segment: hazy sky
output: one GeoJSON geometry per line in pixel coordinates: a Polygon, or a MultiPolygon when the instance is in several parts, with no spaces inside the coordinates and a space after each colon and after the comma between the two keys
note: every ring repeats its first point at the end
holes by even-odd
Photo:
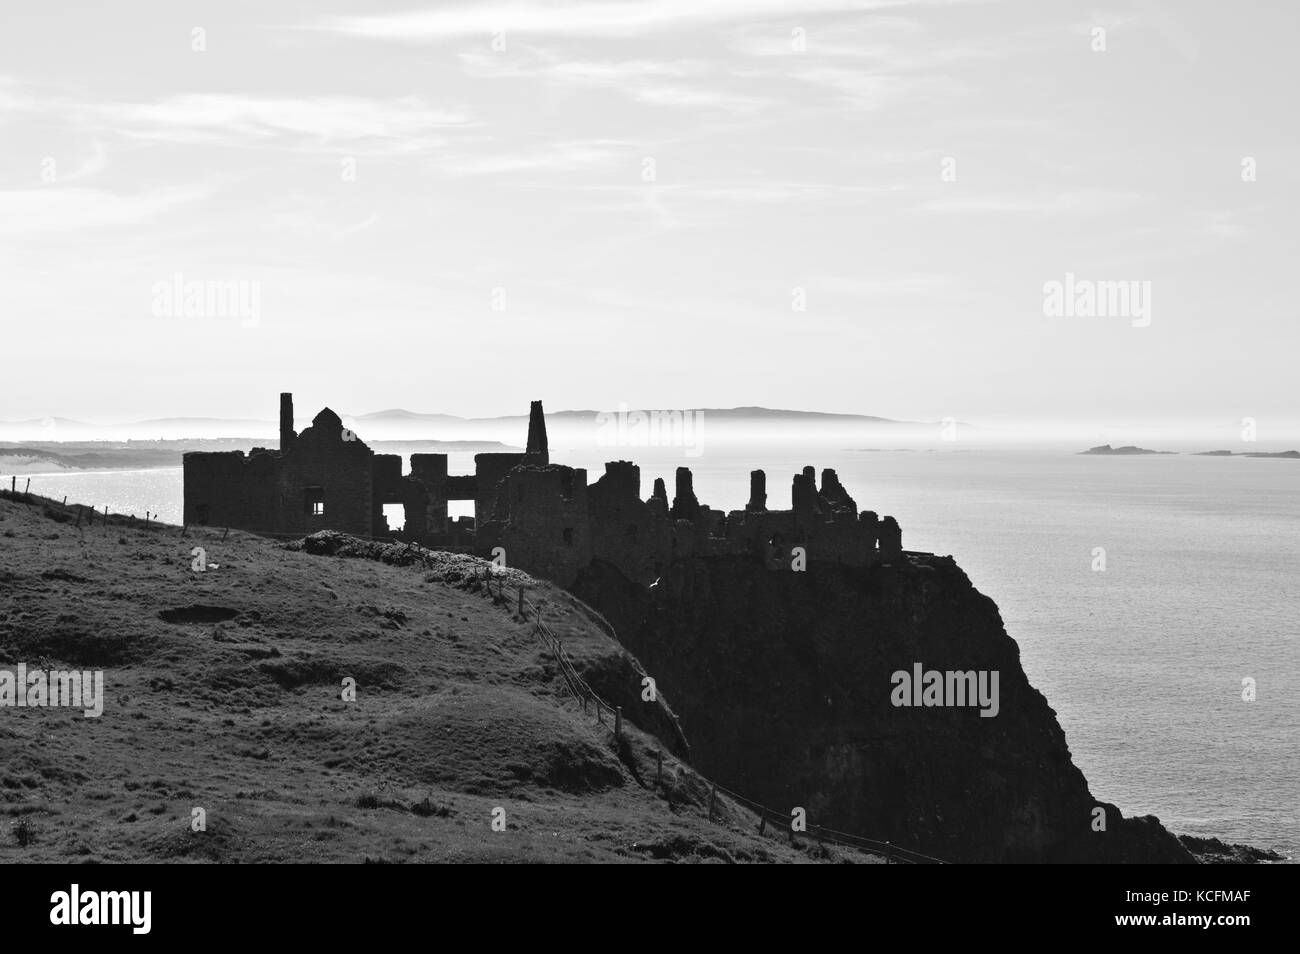
{"type": "Polygon", "coordinates": [[[96,3],[6,3],[0,18],[0,146],[1,420],[56,415],[99,421],[177,415],[274,417],[278,391],[357,412],[397,406],[470,415],[526,412],[530,398],[560,408],[771,405],[918,419],[1156,421],[1296,420],[1298,162],[1295,98],[1300,15],[1292,2],[877,2],[873,0],[644,0],[532,2],[96,3]],[[1149,320],[1046,316],[1045,282],[1149,281],[1149,320]],[[185,313],[157,300],[178,274],[184,282],[242,282],[256,316],[185,313]]]}

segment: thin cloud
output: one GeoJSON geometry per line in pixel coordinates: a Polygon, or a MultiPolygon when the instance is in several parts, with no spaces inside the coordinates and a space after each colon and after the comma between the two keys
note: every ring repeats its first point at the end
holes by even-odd
{"type": "Polygon", "coordinates": [[[664,78],[681,79],[705,74],[711,70],[710,65],[698,60],[662,60],[640,59],[618,60],[579,60],[563,59],[544,50],[530,48],[522,52],[516,51],[509,57],[476,51],[462,52],[458,57],[467,74],[479,78],[537,78],[580,86],[618,85],[650,78],[664,78]]]}
{"type": "Polygon", "coordinates": [[[867,299],[872,299],[925,296],[932,295],[950,285],[951,281],[947,275],[915,272],[886,276],[847,276],[825,275],[813,277],[807,283],[808,289],[867,299]]]}
{"type": "Polygon", "coordinates": [[[659,85],[644,87],[636,91],[635,97],[638,101],[654,105],[719,109],[737,113],[748,113],[757,111],[773,104],[773,100],[747,95],[681,85],[659,85]]]}
{"type": "Polygon", "coordinates": [[[923,212],[945,214],[970,214],[993,213],[1102,215],[1129,208],[1145,199],[1137,193],[1097,189],[1080,189],[1048,194],[1014,194],[1010,193],[949,196],[929,200],[917,206],[923,212]]]}
{"type": "Polygon", "coordinates": [[[150,102],[101,104],[85,107],[87,112],[126,136],[186,143],[267,143],[286,138],[325,144],[388,143],[400,150],[421,143],[432,133],[469,124],[471,118],[465,111],[431,106],[412,96],[381,99],[333,96],[294,98],[276,98],[221,94],[188,94],[150,102]]]}
{"type": "MultiPolygon", "coordinates": [[[[588,2],[569,0],[557,3],[484,2],[480,4],[370,16],[333,17],[316,24],[319,29],[378,39],[409,42],[472,36],[489,37],[500,32],[538,35],[622,37],[710,24],[777,18],[788,21],[792,15],[787,0],[624,0],[620,2],[588,2]]],[[[803,0],[798,13],[802,18],[821,14],[856,13],[905,6],[909,0],[803,0]]]]}
{"type": "Polygon", "coordinates": [[[108,167],[108,152],[100,142],[96,141],[92,145],[92,154],[83,161],[69,171],[60,169],[57,177],[60,184],[95,176],[108,167]]]}
{"type": "Polygon", "coordinates": [[[506,154],[484,155],[456,159],[439,166],[444,171],[461,175],[491,175],[509,173],[548,172],[566,172],[584,170],[618,161],[628,161],[625,144],[607,140],[553,143],[536,151],[523,150],[506,154]]]}
{"type": "Polygon", "coordinates": [[[527,57],[505,57],[478,52],[462,53],[460,60],[467,73],[478,78],[538,80],[570,89],[612,89],[646,105],[726,111],[738,114],[752,113],[775,104],[776,100],[718,87],[719,83],[734,79],[717,65],[695,60],[659,61],[647,59],[594,61],[590,60],[563,60],[542,50],[530,50],[527,57]]]}

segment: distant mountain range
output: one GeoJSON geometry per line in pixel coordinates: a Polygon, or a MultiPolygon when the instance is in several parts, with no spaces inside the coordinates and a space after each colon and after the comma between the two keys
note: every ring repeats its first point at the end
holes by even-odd
{"type": "MultiPolygon", "coordinates": [[[[236,435],[260,439],[275,439],[279,424],[273,419],[233,419],[210,417],[166,417],[119,424],[95,424],[64,418],[49,418],[0,422],[0,441],[166,440],[228,438],[236,435]]],[[[468,417],[439,413],[423,413],[397,408],[355,415],[335,411],[366,440],[504,440],[517,444],[526,434],[527,414],[490,417],[468,417]]],[[[652,416],[678,415],[704,421],[707,428],[754,426],[802,428],[823,425],[893,429],[938,427],[935,423],[912,422],[867,415],[745,406],[732,408],[695,408],[675,410],[624,409],[652,416]]],[[[561,432],[593,429],[603,421],[602,413],[616,415],[618,411],[566,410],[546,413],[549,428],[561,432]]],[[[296,430],[306,428],[319,409],[299,403],[296,430]]]]}
{"type": "MultiPolygon", "coordinates": [[[[647,409],[627,409],[629,414],[636,411],[647,414],[704,414],[706,418],[721,421],[768,421],[791,420],[853,421],[916,426],[920,422],[909,422],[868,415],[766,408],[757,405],[731,408],[647,409]]],[[[357,422],[416,421],[431,423],[491,423],[527,421],[527,414],[492,417],[465,418],[447,414],[424,414],[401,409],[392,409],[355,416],[357,422]]],[[[565,410],[546,413],[547,421],[575,421],[583,423],[593,420],[602,413],[619,413],[614,411],[582,410],[565,410]]]]}

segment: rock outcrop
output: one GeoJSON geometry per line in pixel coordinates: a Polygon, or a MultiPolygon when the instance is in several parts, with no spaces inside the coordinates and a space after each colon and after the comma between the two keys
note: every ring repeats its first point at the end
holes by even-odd
{"type": "Polygon", "coordinates": [[[891,566],[855,567],[811,563],[806,572],[774,572],[752,557],[719,555],[675,563],[651,591],[631,583],[609,564],[593,563],[570,589],[610,619],[621,638],[674,701],[697,768],[720,783],[778,809],[806,808],[809,822],[896,843],[952,861],[1017,862],[1192,862],[1192,855],[1152,817],[1124,818],[1116,807],[1093,799],[1046,698],[1029,684],[994,602],[978,592],[951,558],[910,555],[891,566]],[[927,670],[995,672],[999,674],[997,715],[985,718],[975,707],[899,707],[891,702],[893,672],[911,672],[917,663],[927,670]]]}

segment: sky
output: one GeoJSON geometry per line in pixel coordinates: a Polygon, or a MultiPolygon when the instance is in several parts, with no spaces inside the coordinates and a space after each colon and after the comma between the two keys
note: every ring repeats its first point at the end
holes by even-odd
{"type": "Polygon", "coordinates": [[[0,19],[0,421],[55,416],[102,422],[169,416],[273,418],[279,391],[357,413],[397,407],[470,416],[525,413],[534,398],[551,409],[762,405],[927,420],[1136,423],[1257,419],[1261,429],[1296,422],[1297,234],[1300,164],[1294,103],[1300,13],[1289,3],[822,0],[554,0],[550,2],[149,2],[6,4],[0,19]],[[1124,283],[1110,314],[1089,316],[1085,285],[1124,283]],[[1053,281],[1072,306],[1052,311],[1053,281]]]}

